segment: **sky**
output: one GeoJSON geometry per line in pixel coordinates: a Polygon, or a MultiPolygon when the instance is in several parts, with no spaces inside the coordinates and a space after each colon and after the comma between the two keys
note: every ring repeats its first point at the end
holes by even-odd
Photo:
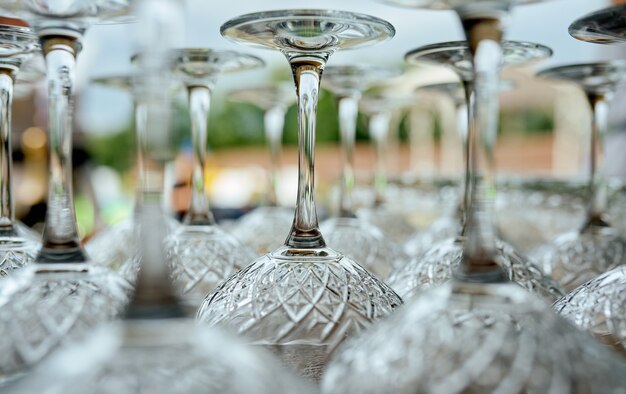
{"type": "MultiPolygon", "coordinates": [[[[132,69],[129,60],[134,51],[133,25],[95,25],[87,32],[77,68],[78,88],[81,93],[77,105],[79,121],[83,129],[95,132],[104,132],[118,128],[127,123],[131,113],[131,99],[123,93],[92,86],[88,82],[93,77],[127,72],[132,69]]],[[[384,65],[401,65],[405,52],[423,45],[446,41],[463,39],[462,32],[456,15],[449,11],[415,10],[394,7],[371,0],[316,0],[314,8],[329,8],[370,14],[387,20],[395,26],[397,33],[393,39],[383,44],[351,51],[338,52],[331,57],[328,64],[348,64],[353,61],[384,65]]],[[[241,14],[276,9],[313,8],[310,0],[248,0],[230,1],[186,0],[185,8],[186,20],[183,46],[236,50],[257,55],[267,62],[268,66],[265,70],[247,72],[236,76],[231,75],[220,78],[216,93],[218,98],[227,90],[238,87],[262,85],[271,73],[281,68],[288,70],[287,62],[281,54],[275,51],[244,47],[224,39],[218,31],[222,23],[241,14]]],[[[585,14],[608,5],[608,0],[552,0],[534,4],[519,6],[514,9],[506,38],[537,42],[551,47],[554,51],[554,58],[542,63],[539,68],[569,63],[575,63],[620,57],[626,55],[626,47],[610,48],[577,41],[569,36],[566,29],[572,21],[585,14]]]]}

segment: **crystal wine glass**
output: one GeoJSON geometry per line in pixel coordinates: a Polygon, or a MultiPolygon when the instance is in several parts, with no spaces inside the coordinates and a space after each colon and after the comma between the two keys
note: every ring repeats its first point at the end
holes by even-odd
{"type": "MultiPolygon", "coordinates": [[[[375,160],[373,174],[374,202],[372,206],[366,206],[357,210],[357,216],[371,225],[379,228],[387,238],[398,244],[402,243],[408,234],[413,232],[414,228],[406,218],[405,212],[397,207],[394,200],[390,199],[389,186],[389,178],[387,166],[389,154],[389,147],[390,133],[397,130],[399,119],[404,112],[416,104],[416,96],[410,94],[384,93],[385,88],[381,86],[383,92],[368,94],[362,98],[360,108],[361,112],[368,116],[368,130],[370,138],[373,144],[375,160]]],[[[405,258],[400,246],[396,254],[401,256],[401,261],[403,265],[405,258]]]]}
{"type": "MultiPolygon", "coordinates": [[[[467,41],[455,41],[424,46],[411,51],[405,56],[405,60],[412,65],[418,65],[424,63],[442,65],[449,68],[457,74],[460,79],[464,94],[460,98],[458,93],[454,93],[459,110],[465,109],[466,114],[463,118],[467,121],[472,118],[470,113],[474,76],[469,48],[467,41]]],[[[469,124],[459,125],[463,151],[463,160],[466,169],[461,184],[459,201],[453,211],[453,216],[447,214],[435,221],[427,231],[418,232],[410,236],[405,243],[405,252],[412,257],[418,257],[427,251],[434,243],[455,237],[460,234],[463,223],[465,207],[468,203],[469,191],[467,186],[469,182],[468,150],[469,146],[467,140],[469,124]]],[[[502,45],[504,56],[504,66],[515,66],[546,59],[552,55],[552,50],[545,46],[534,43],[518,41],[504,41],[502,45]]]]}
{"type": "MultiPolygon", "coordinates": [[[[624,308],[626,301],[624,297],[626,285],[626,266],[622,260],[621,265],[580,286],[558,301],[553,306],[558,313],[577,325],[581,328],[589,331],[597,338],[611,346],[622,355],[626,355],[626,312],[624,308]]],[[[596,43],[603,43],[626,42],[626,6],[622,5],[604,9],[590,14],[574,22],[570,27],[569,31],[575,38],[596,43]]],[[[620,76],[614,75],[618,79],[623,79],[625,75],[620,76]]],[[[618,62],[619,67],[623,67],[623,62],[618,62]]]]}
{"type": "MultiPolygon", "coordinates": [[[[229,394],[258,393],[310,393],[311,389],[283,370],[278,362],[234,340],[223,332],[198,326],[194,321],[184,316],[184,306],[179,300],[170,282],[170,274],[163,241],[166,235],[166,220],[161,202],[162,198],[165,157],[160,153],[168,150],[170,96],[158,81],[166,83],[169,78],[166,65],[161,65],[161,75],[153,75],[149,68],[142,66],[142,75],[149,75],[145,93],[138,93],[138,100],[147,109],[145,121],[149,125],[151,142],[142,145],[147,180],[138,206],[136,220],[139,225],[141,265],[135,293],[124,320],[95,329],[87,339],[71,344],[53,355],[36,369],[33,374],[14,386],[13,393],[110,393],[148,393],[155,394],[194,393],[229,394]]],[[[180,2],[151,1],[150,8],[158,7],[160,11],[152,22],[163,28],[174,22],[180,2]]],[[[168,42],[159,41],[159,46],[165,46],[168,42]]]]}
{"type": "Polygon", "coordinates": [[[343,65],[341,66],[329,66],[324,71],[324,86],[336,95],[338,106],[342,164],[339,209],[336,215],[325,220],[320,226],[327,243],[336,250],[358,262],[371,272],[381,278],[386,278],[395,265],[400,265],[403,257],[400,248],[375,225],[357,217],[352,200],[352,193],[355,182],[354,169],[354,148],[359,107],[359,102],[364,91],[373,85],[399,75],[401,71],[396,68],[376,66],[354,65],[343,65]]]}
{"type": "Polygon", "coordinates": [[[288,107],[295,102],[292,91],[292,85],[285,82],[280,84],[236,90],[230,93],[230,100],[238,102],[247,103],[260,107],[263,112],[265,131],[265,137],[269,150],[270,161],[268,190],[265,203],[259,207],[241,217],[231,232],[241,243],[252,248],[259,255],[263,255],[279,247],[284,241],[284,235],[289,229],[293,219],[293,209],[279,205],[277,197],[279,183],[280,153],[282,142],[285,117],[288,107]]]}
{"type": "Polygon", "coordinates": [[[24,22],[18,19],[0,17],[0,143],[1,147],[0,160],[0,276],[7,276],[14,270],[21,268],[33,261],[41,245],[40,237],[26,226],[15,219],[12,185],[11,107],[14,94],[14,87],[16,79],[24,62],[40,49],[37,37],[29,26],[24,22]]]}
{"type": "MultiPolygon", "coordinates": [[[[452,278],[453,269],[462,261],[467,228],[466,207],[470,206],[472,169],[469,165],[470,152],[474,125],[476,121],[472,113],[475,78],[472,65],[472,46],[467,42],[453,42],[432,45],[409,52],[406,56],[407,61],[414,63],[421,61],[449,64],[459,75],[464,87],[470,122],[467,141],[463,141],[466,167],[466,171],[456,229],[449,228],[445,231],[438,229],[436,234],[457,233],[432,244],[426,245],[403,266],[393,272],[387,283],[405,298],[421,290],[440,285],[452,278]]],[[[510,280],[552,301],[561,297],[564,293],[553,280],[546,276],[535,264],[515,250],[512,246],[504,242],[494,232],[495,251],[498,256],[497,262],[501,263],[510,280]]],[[[505,41],[501,47],[503,64],[518,64],[534,60],[543,59],[551,55],[551,50],[544,46],[525,42],[505,41]]],[[[493,168],[493,154],[488,154],[485,158],[487,167],[493,168]]],[[[490,203],[485,208],[484,214],[493,217],[492,207],[490,203]]],[[[495,193],[495,184],[490,177],[489,189],[491,193],[495,193]]],[[[499,94],[500,84],[499,80],[495,93],[499,94]]],[[[426,236],[419,237],[428,240],[426,236]]]]}
{"type": "Polygon", "coordinates": [[[337,50],[359,47],[387,40],[394,35],[394,29],[389,23],[377,18],[352,12],[320,10],[283,10],[244,15],[225,23],[220,30],[224,36],[240,43],[280,50],[287,58],[292,70],[297,90],[299,122],[299,169],[298,196],[294,220],[284,246],[252,263],[234,275],[207,297],[198,312],[199,320],[212,325],[227,326],[249,339],[252,343],[265,346],[279,355],[283,362],[311,379],[319,380],[329,355],[340,342],[385,316],[402,303],[399,297],[387,286],[351,259],[327,247],[318,226],[314,197],[314,146],[316,126],[316,112],[321,74],[330,55],[337,50]]]}
{"type": "Polygon", "coordinates": [[[610,225],[606,216],[608,193],[606,181],[603,171],[604,161],[604,152],[603,137],[606,132],[608,112],[611,99],[619,86],[626,82],[626,62],[616,62],[579,64],[551,68],[538,73],[542,77],[567,81],[577,84],[584,90],[593,114],[592,119],[590,149],[590,174],[588,190],[586,217],[581,229],[561,235],[538,253],[538,259],[543,265],[544,271],[549,274],[568,291],[572,290],[612,268],[626,262],[626,240],[610,225]]]}
{"type": "Polygon", "coordinates": [[[72,118],[76,56],[81,48],[82,37],[90,23],[105,19],[128,11],[128,2],[118,0],[53,2],[47,1],[33,2],[9,0],[1,0],[0,7],[2,11],[19,16],[30,24],[39,38],[46,63],[49,101],[48,111],[49,153],[49,168],[48,207],[42,245],[34,263],[16,272],[8,278],[0,290],[0,331],[4,333],[0,342],[0,379],[5,381],[14,378],[47,355],[63,341],[83,335],[96,325],[117,315],[127,301],[128,283],[108,269],[91,264],[79,241],[72,192],[72,118]]]}
{"type": "Polygon", "coordinates": [[[507,280],[508,275],[499,261],[491,216],[485,208],[493,202],[493,178],[486,157],[490,155],[497,129],[498,111],[498,77],[502,53],[499,43],[503,32],[501,21],[507,14],[511,3],[503,1],[484,1],[392,0],[397,3],[418,6],[450,6],[458,12],[471,46],[475,71],[475,93],[474,128],[470,132],[471,197],[467,212],[467,236],[462,263],[455,271],[454,279],[441,287],[422,293],[395,314],[339,349],[329,367],[321,388],[326,393],[406,393],[419,392],[594,393],[614,392],[623,389],[626,380],[625,367],[613,354],[552,313],[548,305],[534,295],[507,280]]]}
{"type": "Polygon", "coordinates": [[[166,239],[166,252],[171,265],[175,285],[180,289],[185,299],[194,310],[199,306],[203,298],[220,283],[251,261],[255,255],[232,236],[218,226],[210,209],[205,187],[205,169],[207,150],[207,126],[211,96],[216,81],[221,73],[237,72],[263,66],[264,62],[257,57],[230,51],[218,51],[202,48],[175,50],[174,68],[187,89],[192,127],[192,137],[194,153],[194,163],[191,182],[191,199],[190,206],[183,220],[183,224],[166,239]]]}
{"type": "MultiPolygon", "coordinates": [[[[143,195],[143,186],[145,182],[144,166],[142,151],[142,147],[145,143],[148,133],[145,122],[145,106],[134,99],[135,131],[137,178],[135,193],[135,203],[133,216],[99,232],[87,241],[84,247],[94,263],[103,265],[117,272],[130,283],[134,283],[139,266],[137,257],[139,241],[136,236],[135,222],[143,195]]],[[[129,74],[125,75],[116,75],[94,78],[92,83],[124,91],[132,94],[141,88],[142,80],[139,75],[129,74]]],[[[166,221],[168,231],[172,233],[179,224],[172,217],[166,221]]]]}

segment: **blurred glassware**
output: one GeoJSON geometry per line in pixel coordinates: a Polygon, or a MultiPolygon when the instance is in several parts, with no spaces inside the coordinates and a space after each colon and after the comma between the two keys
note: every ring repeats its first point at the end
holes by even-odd
{"type": "Polygon", "coordinates": [[[194,153],[194,163],[191,181],[191,199],[189,208],[183,219],[183,223],[166,238],[166,253],[171,266],[174,283],[181,292],[183,298],[193,310],[197,309],[206,295],[214,290],[216,286],[253,260],[256,255],[218,225],[210,209],[205,183],[205,170],[207,151],[207,126],[211,101],[211,95],[217,80],[222,73],[230,73],[253,69],[264,66],[264,62],[257,57],[232,51],[219,51],[203,48],[188,48],[174,50],[174,70],[187,89],[192,129],[192,142],[194,153]]]}
{"type": "Polygon", "coordinates": [[[552,68],[541,71],[538,75],[545,78],[563,80],[577,84],[584,90],[592,111],[590,151],[590,173],[589,178],[586,217],[581,228],[561,235],[548,245],[538,250],[536,255],[546,273],[550,274],[559,284],[569,291],[626,261],[626,239],[610,225],[606,216],[608,200],[608,191],[604,171],[604,149],[603,140],[606,133],[608,114],[610,102],[618,88],[626,82],[626,61],[614,61],[616,62],[576,64],[552,68]]]}
{"type": "Polygon", "coordinates": [[[11,135],[12,135],[11,114],[15,84],[29,85],[42,76],[19,72],[22,68],[40,49],[37,37],[29,26],[22,20],[4,17],[0,17],[0,157],[0,277],[10,275],[13,271],[31,263],[35,258],[41,246],[41,236],[15,219],[12,170],[13,165],[11,135]]]}
{"type": "Polygon", "coordinates": [[[352,196],[355,183],[354,158],[354,149],[359,108],[359,104],[364,91],[370,87],[401,74],[399,69],[390,67],[357,65],[343,65],[339,66],[329,66],[324,69],[324,86],[336,96],[338,105],[342,164],[338,213],[320,223],[320,228],[325,235],[326,243],[336,250],[358,262],[378,277],[385,278],[396,265],[402,264],[404,256],[399,246],[374,224],[356,216],[352,196]]]}
{"type": "Polygon", "coordinates": [[[46,73],[48,88],[49,179],[46,221],[42,244],[34,263],[27,266],[8,277],[0,290],[0,330],[3,334],[0,340],[0,381],[8,381],[22,374],[65,341],[84,335],[97,325],[116,316],[126,304],[129,288],[123,279],[108,269],[92,264],[80,245],[77,228],[72,188],[72,124],[76,57],[82,46],[82,37],[90,23],[99,21],[128,12],[129,4],[124,0],[85,0],[60,3],[48,1],[33,2],[9,0],[0,0],[0,11],[19,16],[31,25],[38,36],[47,67],[46,73]]]}
{"type": "MultiPolygon", "coordinates": [[[[416,234],[416,239],[431,242],[418,248],[405,265],[395,270],[389,278],[387,283],[403,297],[407,298],[420,291],[441,285],[452,278],[453,271],[461,262],[464,257],[463,247],[467,240],[467,223],[466,210],[473,202],[469,200],[473,196],[471,188],[472,169],[469,165],[472,134],[475,134],[472,126],[475,122],[473,111],[474,105],[475,84],[470,45],[466,42],[451,42],[429,45],[409,52],[406,56],[407,61],[414,64],[422,61],[440,63],[447,65],[457,72],[464,86],[468,112],[469,124],[467,138],[463,143],[466,168],[463,190],[456,215],[458,223],[456,229],[435,227],[431,238],[421,234],[416,234]],[[454,233],[453,235],[433,243],[435,236],[454,233]]],[[[564,294],[553,280],[547,276],[532,262],[494,234],[494,239],[496,246],[495,252],[498,256],[497,262],[501,264],[510,280],[553,302],[564,294]]],[[[549,48],[538,44],[513,41],[504,41],[501,46],[503,64],[519,64],[549,57],[552,52],[549,48]]],[[[489,154],[484,157],[487,167],[494,167],[493,155],[489,154]]],[[[484,214],[491,217],[493,208],[490,203],[484,210],[484,214]]],[[[488,187],[495,198],[495,182],[488,187]]],[[[499,80],[495,92],[496,98],[501,88],[499,80]]]]}
{"type": "Polygon", "coordinates": [[[264,255],[279,247],[283,244],[285,236],[293,221],[293,209],[278,205],[277,196],[279,183],[280,153],[282,146],[283,131],[286,112],[289,106],[296,102],[291,90],[293,85],[286,82],[262,87],[240,89],[231,92],[229,96],[232,101],[252,104],[263,110],[266,143],[269,149],[270,162],[268,186],[266,200],[263,205],[258,207],[240,218],[231,232],[239,241],[253,250],[259,255],[264,255]]]}
{"type": "Polygon", "coordinates": [[[317,101],[322,72],[330,55],[338,50],[365,46],[390,39],[396,31],[389,23],[374,17],[350,12],[321,10],[282,10],[248,14],[226,22],[221,28],[222,35],[238,43],[279,50],[286,56],[292,70],[298,98],[299,140],[299,175],[297,204],[293,224],[284,246],[269,254],[260,258],[230,278],[207,297],[198,312],[198,319],[208,324],[229,327],[255,344],[263,345],[277,354],[284,363],[308,378],[320,380],[329,356],[339,343],[392,312],[402,301],[391,289],[355,262],[326,246],[318,225],[314,196],[314,157],[317,101]]]}
{"type": "MultiPolygon", "coordinates": [[[[129,74],[127,75],[116,75],[94,78],[93,83],[127,92],[134,97],[133,103],[135,118],[135,133],[136,155],[135,159],[136,171],[136,183],[133,216],[98,232],[86,242],[85,248],[94,263],[105,266],[117,272],[130,283],[134,283],[139,267],[137,256],[139,241],[136,237],[135,221],[139,214],[139,210],[143,196],[143,187],[146,183],[145,176],[145,165],[142,150],[148,135],[145,118],[146,114],[145,106],[136,99],[138,92],[144,82],[139,74],[129,74]]],[[[171,217],[167,222],[168,231],[172,232],[180,224],[171,217]]]]}
{"type": "Polygon", "coordinates": [[[461,265],[455,269],[454,280],[436,289],[423,293],[389,318],[341,348],[329,366],[322,387],[324,393],[361,394],[386,392],[403,393],[424,392],[583,393],[620,392],[626,383],[626,369],[614,354],[598,345],[595,341],[553,314],[547,305],[533,295],[509,281],[500,261],[490,207],[493,201],[493,177],[490,159],[498,127],[498,83],[502,52],[499,44],[503,31],[501,19],[507,16],[510,5],[508,1],[490,1],[388,0],[394,4],[455,8],[461,19],[471,48],[476,75],[475,80],[474,128],[470,129],[470,199],[466,217],[467,229],[461,265]]]}
{"type": "MultiPolygon", "coordinates": [[[[626,356],[626,299],[624,298],[626,285],[626,266],[622,260],[619,266],[578,287],[553,305],[554,309],[561,315],[581,328],[589,331],[602,342],[611,346],[623,356],[626,356]]],[[[622,5],[601,10],[583,17],[573,23],[570,27],[570,33],[576,38],[597,43],[626,42],[626,6],[622,5]]],[[[615,80],[611,81],[609,86],[624,79],[624,71],[619,75],[614,75],[615,80]]],[[[623,62],[611,63],[607,65],[611,69],[611,65],[620,70],[624,67],[623,62]]],[[[596,80],[601,83],[606,77],[596,80]]]]}
{"type": "Polygon", "coordinates": [[[410,224],[406,218],[405,212],[393,197],[390,191],[387,165],[389,156],[389,141],[391,137],[390,133],[398,131],[399,120],[405,111],[416,104],[416,97],[410,94],[405,95],[388,92],[381,91],[372,93],[364,96],[360,103],[360,110],[369,117],[368,124],[368,130],[374,149],[375,159],[372,182],[375,196],[373,206],[369,207],[362,207],[356,211],[357,216],[371,225],[379,228],[386,237],[398,245],[394,247],[397,256],[394,268],[404,263],[405,259],[400,245],[408,235],[414,231],[414,227],[410,224]]]}
{"type": "MultiPolygon", "coordinates": [[[[167,234],[167,222],[162,205],[163,182],[159,180],[144,186],[137,213],[141,262],[137,288],[124,320],[100,328],[92,332],[89,338],[67,346],[37,368],[32,375],[20,381],[11,392],[16,393],[72,393],[93,394],[133,393],[142,394],[209,393],[218,394],[269,393],[310,393],[311,389],[282,369],[279,363],[267,355],[245,346],[216,329],[205,329],[184,315],[184,308],[170,282],[170,274],[163,240],[167,234]]],[[[141,100],[148,110],[146,121],[150,126],[151,137],[156,140],[150,147],[144,145],[142,149],[150,168],[147,175],[153,179],[163,178],[165,159],[159,152],[169,149],[166,145],[169,138],[159,136],[169,133],[168,113],[170,104],[166,93],[158,92],[162,84],[155,87],[147,86],[149,92],[141,100]],[[160,108],[160,114],[153,111],[160,108]]],[[[172,22],[176,15],[168,11],[181,5],[176,1],[155,3],[151,0],[151,7],[158,6],[167,19],[153,22],[162,26],[172,22]]],[[[162,68],[162,76],[151,75],[150,83],[168,80],[167,68],[162,68]]]]}

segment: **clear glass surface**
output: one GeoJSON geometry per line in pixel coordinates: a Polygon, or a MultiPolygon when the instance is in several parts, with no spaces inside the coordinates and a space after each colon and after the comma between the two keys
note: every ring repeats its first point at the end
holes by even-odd
{"type": "Polygon", "coordinates": [[[601,44],[609,44],[626,42],[626,5],[621,4],[610,7],[594,12],[582,17],[571,24],[569,28],[569,32],[574,38],[585,41],[601,44]]]}
{"type": "Polygon", "coordinates": [[[233,236],[259,256],[266,254],[280,247],[285,242],[285,235],[289,230],[293,221],[293,209],[291,208],[276,206],[261,206],[246,214],[239,219],[235,227],[232,231],[233,236]]]}
{"type": "Polygon", "coordinates": [[[593,114],[590,137],[590,175],[588,189],[586,217],[580,229],[563,234],[549,244],[537,251],[538,260],[542,263],[543,269],[568,291],[573,289],[618,265],[626,262],[626,239],[611,226],[606,216],[608,204],[608,188],[604,173],[604,151],[603,138],[606,133],[608,109],[614,92],[626,81],[626,62],[616,62],[581,64],[552,68],[538,73],[542,77],[567,81],[578,84],[586,93],[593,114]]]}
{"type": "Polygon", "coordinates": [[[190,206],[183,220],[183,225],[166,238],[166,253],[170,262],[174,281],[181,293],[192,308],[197,308],[207,293],[211,292],[217,285],[253,260],[255,255],[231,235],[223,230],[217,225],[211,212],[205,187],[205,167],[207,151],[207,129],[212,89],[218,77],[225,72],[236,72],[260,67],[264,65],[263,61],[255,56],[229,51],[216,51],[209,49],[190,48],[174,50],[174,71],[187,89],[192,127],[192,140],[194,152],[194,164],[191,181],[191,189],[192,193],[190,206]]]}
{"type": "Polygon", "coordinates": [[[264,46],[282,51],[291,65],[298,97],[299,143],[299,169],[298,198],[292,227],[284,246],[252,263],[231,277],[206,298],[198,312],[198,320],[213,325],[225,326],[247,338],[252,343],[262,345],[280,356],[283,362],[303,375],[314,380],[320,379],[330,353],[346,338],[369,326],[378,319],[387,315],[403,302],[391,289],[352,260],[327,247],[319,229],[314,198],[314,157],[317,100],[322,72],[328,57],[337,49],[354,47],[386,40],[393,36],[394,30],[387,22],[371,17],[358,14],[319,10],[288,10],[247,15],[228,22],[220,28],[223,35],[239,43],[257,46],[264,46]]]}
{"type": "Polygon", "coordinates": [[[322,384],[322,393],[360,394],[390,392],[407,394],[416,392],[527,393],[597,393],[620,392],[626,383],[626,371],[621,361],[586,335],[553,314],[547,305],[524,290],[512,284],[473,285],[461,282],[453,282],[426,292],[406,305],[403,309],[369,331],[345,344],[334,357],[322,384]]]}
{"type": "Polygon", "coordinates": [[[0,173],[0,276],[6,276],[15,270],[21,268],[34,260],[41,245],[41,237],[37,234],[15,219],[12,186],[12,142],[11,113],[15,82],[24,63],[40,49],[37,37],[24,21],[4,17],[0,17],[0,173]]]}

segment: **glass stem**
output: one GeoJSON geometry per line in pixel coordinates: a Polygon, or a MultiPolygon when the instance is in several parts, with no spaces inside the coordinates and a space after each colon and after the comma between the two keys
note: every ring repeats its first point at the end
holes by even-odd
{"type": "Polygon", "coordinates": [[[192,142],[194,153],[194,165],[192,174],[191,187],[192,194],[190,207],[184,219],[184,223],[190,225],[214,225],[215,221],[214,217],[210,210],[209,203],[205,187],[205,170],[207,147],[207,124],[210,107],[211,93],[211,87],[204,85],[187,86],[192,128],[192,142]]]}
{"type": "Polygon", "coordinates": [[[15,71],[11,69],[3,68],[0,71],[0,141],[2,148],[0,159],[0,234],[5,235],[16,235],[13,225],[14,221],[14,209],[11,184],[12,166],[11,125],[11,109],[13,94],[13,86],[14,82],[13,78],[15,71]]]}
{"type": "Polygon", "coordinates": [[[369,121],[369,132],[374,144],[375,152],[374,188],[376,193],[375,200],[376,205],[384,204],[387,184],[387,148],[388,136],[392,114],[388,111],[382,111],[371,115],[369,121]]]}
{"type": "Polygon", "coordinates": [[[76,57],[80,47],[79,43],[75,38],[60,36],[41,36],[42,49],[45,59],[47,68],[46,73],[48,85],[49,103],[49,171],[48,204],[46,218],[46,224],[43,235],[43,245],[36,261],[43,263],[68,263],[87,262],[87,257],[80,244],[76,219],[72,187],[72,122],[76,57]]]}
{"type": "Polygon", "coordinates": [[[298,124],[299,154],[298,158],[299,170],[297,204],[291,231],[285,243],[289,248],[306,249],[322,248],[326,245],[319,228],[314,197],[314,155],[316,131],[316,118],[321,76],[325,63],[323,59],[304,57],[289,58],[296,87],[298,102],[298,124]]]}
{"type": "Polygon", "coordinates": [[[278,196],[278,190],[280,163],[280,154],[282,143],[284,123],[286,111],[286,107],[278,105],[271,108],[265,112],[264,117],[265,135],[270,156],[269,183],[266,205],[275,208],[278,204],[277,194],[278,196]]]}
{"type": "Polygon", "coordinates": [[[606,95],[598,94],[588,94],[588,99],[592,109],[592,122],[590,146],[590,178],[588,188],[589,196],[587,214],[587,220],[583,228],[583,231],[594,228],[601,227],[610,227],[609,223],[605,220],[605,214],[607,207],[608,193],[606,180],[604,172],[604,147],[603,143],[607,128],[609,101],[606,95]]]}
{"type": "Polygon", "coordinates": [[[499,104],[498,94],[500,69],[502,60],[502,50],[500,45],[502,36],[501,20],[496,17],[475,16],[461,15],[472,54],[475,74],[475,99],[472,124],[470,125],[469,136],[470,201],[468,206],[463,258],[460,271],[457,275],[463,280],[484,283],[502,282],[507,280],[506,272],[495,262],[496,239],[493,215],[493,204],[495,196],[495,177],[493,151],[498,130],[499,104]]]}
{"type": "Polygon", "coordinates": [[[340,132],[342,159],[342,180],[340,194],[340,204],[339,217],[355,218],[353,203],[353,191],[355,184],[354,157],[354,151],[358,113],[358,104],[359,98],[357,94],[349,96],[343,96],[339,98],[338,103],[340,132]]]}
{"type": "Polygon", "coordinates": [[[138,214],[140,209],[143,204],[143,194],[145,179],[145,161],[143,152],[145,148],[147,135],[146,124],[146,113],[145,106],[141,103],[134,101],[135,123],[135,132],[136,154],[136,163],[137,171],[136,175],[137,179],[136,181],[135,202],[134,211],[136,215],[138,214]]]}
{"type": "Polygon", "coordinates": [[[459,216],[461,220],[461,236],[465,235],[466,231],[468,206],[470,206],[472,194],[471,190],[472,186],[470,166],[471,167],[470,157],[472,149],[470,144],[473,142],[473,122],[474,94],[474,82],[470,80],[463,80],[462,82],[465,98],[465,103],[458,108],[458,128],[462,143],[464,164],[465,170],[462,188],[462,200],[459,209],[459,216]]]}

